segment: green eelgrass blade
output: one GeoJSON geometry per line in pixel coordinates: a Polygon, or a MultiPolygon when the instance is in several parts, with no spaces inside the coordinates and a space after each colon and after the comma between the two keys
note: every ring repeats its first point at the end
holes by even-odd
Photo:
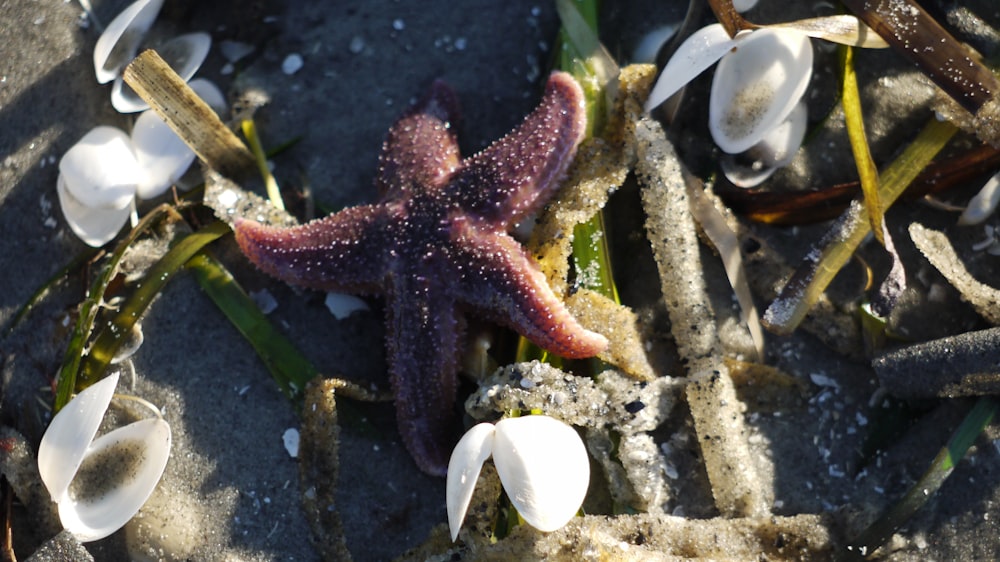
{"type": "MultiPolygon", "coordinates": [[[[581,0],[557,0],[556,4],[561,18],[559,65],[564,70],[570,72],[583,87],[588,118],[587,138],[600,133],[606,106],[605,92],[614,78],[611,74],[618,72],[613,60],[605,60],[608,56],[597,36],[598,1],[581,0]]],[[[577,225],[574,230],[573,247],[573,257],[576,267],[578,284],[619,302],[617,289],[612,278],[609,251],[606,239],[603,214],[599,212],[587,222],[577,225]]]]}
{"type": "MultiPolygon", "coordinates": [[[[132,332],[133,327],[156,296],[189,259],[208,244],[230,232],[229,226],[222,222],[214,222],[199,230],[189,234],[178,240],[164,256],[150,268],[141,282],[137,284],[135,290],[122,305],[118,312],[97,336],[89,352],[83,360],[76,378],[77,385],[86,387],[100,379],[121,345],[132,332]]],[[[57,392],[57,401],[64,399],[68,401],[72,387],[64,389],[62,379],[57,392]]]]}
{"type": "Polygon", "coordinates": [[[262,178],[265,184],[268,197],[272,204],[279,209],[284,210],[285,208],[277,183],[267,164],[267,157],[263,148],[253,120],[251,119],[246,119],[241,122],[241,128],[253,154],[262,178]]]}
{"type": "Polygon", "coordinates": [[[872,158],[866,137],[860,99],[853,61],[853,48],[842,44],[839,48],[842,84],[842,104],[847,132],[857,168],[870,223],[870,227],[875,237],[885,246],[882,228],[884,209],[880,201],[878,171],[872,158]]]}
{"type": "Polygon", "coordinates": [[[206,251],[201,251],[188,260],[186,267],[193,272],[200,286],[230,321],[251,344],[270,372],[282,392],[292,401],[298,403],[307,383],[318,374],[317,369],[280,333],[274,327],[254,302],[243,290],[225,267],[206,251]]]}
{"type": "Polygon", "coordinates": [[[574,234],[572,255],[576,266],[577,284],[582,287],[593,290],[611,299],[616,303],[620,304],[619,296],[613,279],[603,213],[598,211],[590,220],[575,227],[574,234]]]}
{"type": "Polygon", "coordinates": [[[597,22],[598,2],[594,0],[556,0],[556,5],[562,24],[559,34],[559,46],[558,67],[572,74],[582,87],[586,100],[587,125],[586,136],[590,137],[603,126],[607,106],[605,102],[604,92],[616,65],[607,55],[597,36],[597,22]]]}
{"type": "MultiPolygon", "coordinates": [[[[592,137],[604,122],[605,104],[604,93],[609,63],[601,62],[605,54],[596,35],[598,4],[596,0],[556,0],[556,6],[562,21],[559,37],[558,67],[572,74],[581,85],[584,92],[587,117],[586,137],[592,137]]],[[[618,294],[612,278],[608,247],[604,235],[604,223],[602,213],[597,213],[592,219],[574,227],[573,257],[578,275],[578,283],[582,286],[594,290],[618,302],[618,294]]],[[[560,360],[520,336],[515,358],[519,362],[537,359],[558,366],[562,365],[560,360]]]]}
{"type": "Polygon", "coordinates": [[[53,411],[58,412],[69,400],[76,389],[77,376],[83,356],[83,350],[89,338],[106,290],[117,271],[122,258],[129,247],[138,237],[167,215],[177,215],[176,209],[170,205],[164,204],[149,212],[127,235],[117,246],[101,273],[93,282],[84,301],[81,303],[77,321],[58,376],[56,397],[53,411]]]}
{"type": "Polygon", "coordinates": [[[100,248],[90,248],[77,256],[68,264],[59,270],[42,284],[17,311],[4,331],[4,337],[9,336],[20,322],[28,315],[33,308],[45,295],[51,288],[62,280],[71,272],[92,261],[99,255],[100,248]]]}
{"type": "Polygon", "coordinates": [[[938,453],[927,470],[916,484],[911,487],[904,497],[870,526],[848,547],[851,552],[863,557],[869,555],[882,545],[914,514],[918,511],[941,486],[954,470],[956,464],[964,455],[977,437],[1000,409],[1000,403],[990,397],[982,397],[976,403],[947,443],[938,453]]]}

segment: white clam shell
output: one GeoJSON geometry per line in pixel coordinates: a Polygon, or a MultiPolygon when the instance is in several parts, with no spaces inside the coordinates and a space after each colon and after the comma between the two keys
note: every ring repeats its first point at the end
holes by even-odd
{"type": "Polygon", "coordinates": [[[141,40],[156,18],[164,0],[138,0],[120,13],[108,26],[99,38],[94,49],[93,59],[98,82],[103,84],[115,79],[122,68],[128,64],[134,57],[141,40]]]}
{"type": "Polygon", "coordinates": [[[446,500],[448,517],[452,540],[456,539],[467,512],[483,463],[491,456],[494,442],[495,426],[489,423],[480,423],[465,433],[453,451],[449,463],[446,486],[446,500]]]}
{"type": "MultiPolygon", "coordinates": [[[[155,49],[161,57],[183,80],[187,81],[192,78],[206,58],[211,45],[211,38],[208,33],[196,32],[175,37],[165,42],[155,49]]],[[[150,108],[141,97],[118,76],[115,80],[111,95],[111,101],[114,108],[121,113],[131,113],[145,110],[150,108]]]]}
{"type": "Polygon", "coordinates": [[[736,51],[722,59],[717,67],[713,81],[709,106],[709,127],[716,144],[725,152],[732,154],[741,153],[761,141],[767,133],[785,119],[805,92],[812,73],[813,50],[808,36],[796,31],[787,29],[760,29],[751,33],[740,44],[736,51]]]}
{"type": "Polygon", "coordinates": [[[106,209],[87,207],[74,197],[67,189],[64,176],[60,172],[57,182],[57,191],[61,209],[68,224],[73,232],[85,243],[95,248],[102,246],[113,239],[129,219],[132,208],[128,205],[120,209],[106,209]]]}
{"type": "Polygon", "coordinates": [[[749,188],[760,184],[780,168],[789,164],[794,158],[804,139],[808,122],[808,111],[805,103],[800,101],[784,121],[769,131],[761,141],[740,155],[724,155],[720,160],[720,165],[728,180],[736,186],[749,188]]]}
{"type": "Polygon", "coordinates": [[[188,82],[188,86],[211,108],[217,113],[221,115],[225,113],[228,109],[227,101],[224,94],[215,83],[203,78],[197,78],[188,82]]]}
{"type": "Polygon", "coordinates": [[[658,106],[669,98],[709,67],[715,63],[748,37],[751,33],[741,33],[731,38],[721,24],[712,24],[696,31],[682,43],[663,69],[645,104],[645,110],[649,111],[658,106]]]}
{"type": "Polygon", "coordinates": [[[131,212],[131,205],[141,176],[129,137],[122,131],[113,127],[101,126],[94,128],[64,154],[59,164],[60,171],[57,182],[57,191],[61,208],[68,225],[78,237],[90,246],[99,247],[114,238],[128,219],[131,212]]]}
{"type": "Polygon", "coordinates": [[[64,528],[82,542],[94,541],[108,536],[122,527],[136,514],[152,493],[160,479],[168,461],[172,437],[169,425],[162,419],[152,418],[138,421],[105,434],[93,442],[87,450],[81,470],[75,474],[72,490],[59,505],[59,515],[64,528]]]}
{"type": "Polygon", "coordinates": [[[119,378],[119,374],[115,372],[80,392],[53,418],[40,443],[38,454],[38,465],[41,478],[53,501],[60,503],[65,499],[71,482],[86,454],[88,446],[94,438],[112,398],[119,378]]]}
{"type": "Polygon", "coordinates": [[[153,110],[147,110],[138,117],[134,125],[131,137],[132,145],[141,173],[136,192],[137,196],[142,199],[151,199],[160,195],[182,176],[194,160],[195,154],[153,110]]]}
{"type": "Polygon", "coordinates": [[[572,427],[551,417],[533,415],[502,420],[496,424],[493,452],[494,462],[501,481],[512,503],[528,524],[546,533],[561,528],[576,514],[584,500],[590,480],[590,465],[583,442],[572,427]]]}
{"type": "Polygon", "coordinates": [[[99,126],[91,130],[65,153],[59,162],[59,170],[65,181],[66,187],[75,199],[85,206],[104,209],[120,209],[128,206],[134,196],[139,177],[138,167],[129,136],[117,128],[106,126],[99,126]]]}

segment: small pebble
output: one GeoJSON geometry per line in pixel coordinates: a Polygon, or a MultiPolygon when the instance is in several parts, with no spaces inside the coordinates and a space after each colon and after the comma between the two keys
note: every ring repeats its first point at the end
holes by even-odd
{"type": "Polygon", "coordinates": [[[292,75],[301,69],[304,63],[302,57],[297,53],[292,53],[286,57],[282,63],[282,72],[287,75],[292,75]]]}
{"type": "Polygon", "coordinates": [[[364,39],[360,36],[354,36],[351,40],[349,44],[349,51],[354,54],[359,54],[363,51],[365,47],[365,43],[364,39]]]}

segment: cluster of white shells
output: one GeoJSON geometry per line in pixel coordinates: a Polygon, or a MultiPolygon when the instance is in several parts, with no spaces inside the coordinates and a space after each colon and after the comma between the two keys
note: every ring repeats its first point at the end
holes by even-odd
{"type": "MultiPolygon", "coordinates": [[[[63,214],[74,233],[88,245],[98,247],[113,239],[134,213],[135,198],[150,199],[160,195],[179,180],[194,160],[194,153],[124,82],[120,72],[134,57],[142,39],[159,13],[163,0],[138,0],[123,11],[110,23],[97,42],[94,52],[95,75],[101,84],[113,81],[111,104],[121,113],[142,112],[135,121],[131,135],[114,127],[100,126],[92,129],[60,159],[57,189],[63,214]]],[[[158,54],[185,80],[189,80],[203,63],[211,45],[211,37],[206,33],[191,33],[174,38],[157,47],[158,54]]],[[[217,111],[225,111],[226,103],[222,92],[211,82],[199,79],[189,82],[192,89],[217,111]]]]}
{"type": "Polygon", "coordinates": [[[709,104],[709,127],[714,141],[727,156],[722,159],[723,171],[731,182],[744,187],[755,186],[792,160],[804,137],[807,120],[805,104],[800,102],[812,75],[813,51],[809,37],[800,31],[788,28],[768,28],[742,32],[731,38],[721,24],[712,24],[695,32],[681,45],[665,67],[646,104],[646,109],[651,110],[672,96],[703,71],[718,62],[712,85],[709,104]]]}

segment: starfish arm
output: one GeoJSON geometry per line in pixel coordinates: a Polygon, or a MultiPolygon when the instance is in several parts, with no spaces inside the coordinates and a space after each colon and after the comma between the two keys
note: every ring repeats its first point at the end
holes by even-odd
{"type": "Polygon", "coordinates": [[[380,198],[394,200],[405,198],[415,189],[438,188],[446,183],[460,162],[460,154],[455,132],[458,119],[458,102],[453,90],[443,82],[435,81],[429,93],[403,116],[387,133],[379,159],[379,167],[375,182],[380,198]]]}
{"type": "Polygon", "coordinates": [[[463,162],[450,189],[456,190],[452,193],[469,212],[506,230],[546,202],[559,186],[585,132],[586,118],[583,93],[578,83],[568,74],[556,71],[549,78],[544,96],[539,106],[513,131],[483,151],[463,162]]]}
{"type": "Polygon", "coordinates": [[[387,298],[387,345],[390,380],[395,400],[398,427],[405,445],[420,468],[429,475],[442,476],[446,474],[452,448],[456,441],[454,407],[457,383],[457,365],[462,328],[462,324],[454,303],[440,287],[438,280],[421,276],[406,278],[395,278],[387,298]]]}
{"type": "Polygon", "coordinates": [[[384,226],[388,212],[384,206],[359,206],[345,209],[332,215],[293,228],[276,228],[248,220],[237,220],[234,226],[235,238],[243,253],[261,270],[288,283],[303,287],[327,291],[379,292],[384,272],[383,256],[388,246],[384,226]]]}
{"type": "Polygon", "coordinates": [[[459,291],[459,300],[507,325],[537,345],[553,353],[570,359],[591,357],[606,349],[609,341],[601,335],[587,330],[580,325],[548,285],[544,275],[519,244],[505,233],[482,231],[466,221],[455,221],[455,240],[459,262],[464,263],[459,291]]]}

